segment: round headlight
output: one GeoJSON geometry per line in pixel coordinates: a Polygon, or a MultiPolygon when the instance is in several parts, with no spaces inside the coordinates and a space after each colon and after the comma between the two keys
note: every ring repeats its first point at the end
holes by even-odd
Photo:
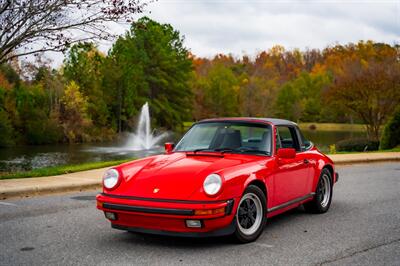
{"type": "Polygon", "coordinates": [[[222,186],[222,178],[217,174],[211,174],[207,176],[203,184],[203,188],[206,194],[212,196],[218,193],[220,190],[222,186]]]}
{"type": "Polygon", "coordinates": [[[103,182],[104,186],[108,189],[113,189],[118,184],[119,180],[119,172],[115,169],[108,169],[104,174],[103,178],[103,182]]]}

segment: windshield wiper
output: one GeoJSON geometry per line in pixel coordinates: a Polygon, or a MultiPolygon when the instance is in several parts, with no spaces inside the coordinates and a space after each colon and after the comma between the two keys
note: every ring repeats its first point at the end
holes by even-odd
{"type": "Polygon", "coordinates": [[[242,147],[237,149],[227,148],[219,148],[215,149],[215,151],[219,151],[223,153],[227,152],[231,152],[248,153],[253,153],[258,154],[269,155],[269,153],[265,151],[260,150],[256,150],[242,147]]]}
{"type": "Polygon", "coordinates": [[[215,151],[220,152],[222,153],[229,152],[240,151],[235,149],[229,148],[217,148],[215,149],[213,150],[215,151]]]}
{"type": "Polygon", "coordinates": [[[245,149],[247,150],[241,150],[242,153],[252,153],[266,155],[270,155],[269,153],[265,151],[259,150],[245,149]]]}
{"type": "Polygon", "coordinates": [[[202,151],[214,151],[208,148],[198,148],[200,149],[196,149],[188,152],[192,152],[195,153],[202,151]]]}

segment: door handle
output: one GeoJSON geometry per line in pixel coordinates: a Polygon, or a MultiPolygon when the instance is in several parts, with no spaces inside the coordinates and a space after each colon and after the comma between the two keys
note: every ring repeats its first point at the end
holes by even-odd
{"type": "Polygon", "coordinates": [[[310,163],[309,162],[309,160],[308,159],[304,159],[303,163],[304,162],[306,164],[310,163]]]}

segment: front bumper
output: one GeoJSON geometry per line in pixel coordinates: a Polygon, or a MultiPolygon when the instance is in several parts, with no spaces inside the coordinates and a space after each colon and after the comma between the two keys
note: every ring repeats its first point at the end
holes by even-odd
{"type": "Polygon", "coordinates": [[[221,201],[193,201],[177,200],[155,199],[113,195],[101,193],[97,197],[97,208],[105,212],[111,212],[115,214],[115,220],[110,220],[113,228],[136,232],[150,233],[154,234],[187,236],[192,237],[206,236],[227,235],[234,232],[233,218],[238,200],[233,199],[221,201]],[[198,228],[186,227],[186,220],[201,220],[201,227],[198,228]],[[198,210],[215,210],[223,208],[225,212],[198,215],[198,210]]]}

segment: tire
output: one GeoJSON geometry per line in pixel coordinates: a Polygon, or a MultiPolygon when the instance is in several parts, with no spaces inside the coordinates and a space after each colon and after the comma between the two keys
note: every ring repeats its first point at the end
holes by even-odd
{"type": "Polygon", "coordinates": [[[313,200],[303,204],[304,207],[307,212],[319,214],[324,213],[328,211],[331,204],[332,199],[333,191],[332,177],[330,172],[327,168],[322,169],[313,200]]]}
{"type": "Polygon", "coordinates": [[[234,235],[235,239],[240,243],[246,243],[254,241],[260,236],[264,228],[267,219],[266,216],[267,209],[266,206],[266,199],[265,195],[261,189],[253,185],[249,185],[245,190],[237,208],[235,216],[235,223],[236,229],[234,235]]]}

